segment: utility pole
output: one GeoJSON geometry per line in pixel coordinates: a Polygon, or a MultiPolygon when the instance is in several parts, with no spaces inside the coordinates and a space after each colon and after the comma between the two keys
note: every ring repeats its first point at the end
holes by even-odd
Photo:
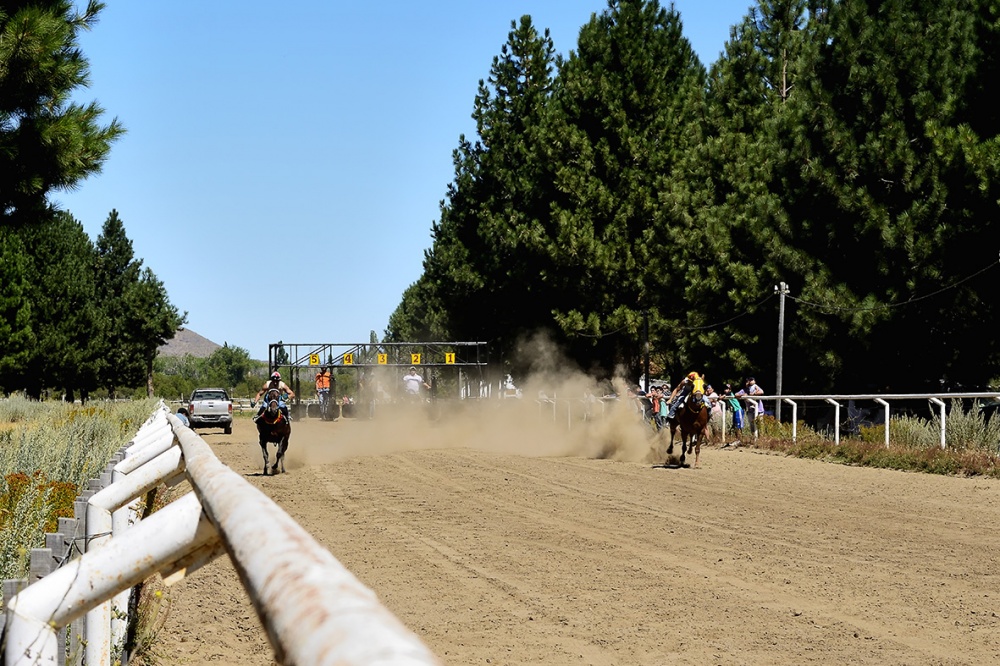
{"type": "Polygon", "coordinates": [[[648,311],[643,311],[644,319],[644,390],[648,395],[650,386],[650,356],[649,333],[649,324],[648,311]]]}
{"type": "MultiPolygon", "coordinates": [[[[779,294],[778,344],[777,351],[777,364],[775,389],[778,396],[782,396],[783,352],[784,322],[785,314],[785,297],[789,292],[788,286],[785,282],[781,282],[775,288],[775,292],[779,294]]],[[[781,422],[781,411],[782,401],[780,398],[776,401],[775,412],[776,421],[781,422]]]]}

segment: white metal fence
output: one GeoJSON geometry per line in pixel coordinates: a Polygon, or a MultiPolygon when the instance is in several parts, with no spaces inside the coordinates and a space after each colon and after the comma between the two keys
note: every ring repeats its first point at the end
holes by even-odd
{"type": "MultiPolygon", "coordinates": [[[[872,401],[884,409],[884,442],[889,447],[890,402],[917,401],[927,401],[937,409],[940,429],[940,446],[943,450],[947,446],[946,437],[947,405],[945,401],[960,400],[1000,400],[1000,393],[988,393],[978,392],[971,393],[890,394],[816,395],[791,395],[763,397],[765,401],[769,400],[774,401],[780,400],[792,407],[792,437],[793,441],[797,438],[798,412],[798,403],[808,401],[822,401],[834,406],[834,440],[838,445],[840,441],[841,413],[842,403],[849,401],[872,401]]],[[[754,397],[760,399],[761,395],[754,397]]]]}
{"type": "Polygon", "coordinates": [[[64,664],[69,638],[63,628],[85,616],[83,659],[87,666],[110,665],[113,651],[122,641],[129,588],[159,571],[169,583],[189,574],[222,554],[230,555],[272,645],[277,663],[302,666],[333,664],[381,664],[422,665],[438,663],[433,654],[379,602],[377,598],[276,504],[217,459],[207,444],[161,405],[129,444],[123,460],[114,466],[111,483],[88,499],[86,513],[86,552],[21,590],[6,601],[3,652],[5,665],[64,664]],[[163,483],[174,484],[187,480],[194,489],[142,521],[135,522],[137,498],[163,483]]]}
{"type": "MultiPolygon", "coordinates": [[[[929,402],[936,411],[939,423],[941,449],[946,448],[947,403],[953,400],[972,400],[977,401],[1000,400],[1000,392],[976,392],[970,393],[886,394],[823,394],[770,396],[766,395],[748,396],[737,398],[743,404],[749,401],[771,404],[781,401],[792,407],[791,424],[793,442],[798,437],[798,411],[800,403],[811,402],[822,402],[831,405],[833,410],[832,426],[833,430],[832,436],[835,443],[840,444],[843,403],[852,401],[873,402],[883,410],[884,442],[889,445],[890,402],[895,403],[921,401],[929,402]]],[[[567,427],[571,429],[575,422],[605,415],[609,398],[563,398],[540,396],[536,400],[539,416],[550,415],[553,421],[565,420],[567,427]]],[[[725,441],[728,420],[726,412],[733,410],[724,399],[719,399],[723,412],[721,433],[725,441]]],[[[637,411],[642,412],[642,407],[638,406],[637,411]]]]}

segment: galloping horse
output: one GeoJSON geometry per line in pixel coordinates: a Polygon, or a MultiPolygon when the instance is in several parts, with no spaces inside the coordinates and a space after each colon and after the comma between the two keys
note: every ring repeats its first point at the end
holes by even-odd
{"type": "Polygon", "coordinates": [[[271,468],[271,474],[276,475],[280,467],[281,473],[285,472],[284,457],[288,447],[291,430],[291,424],[285,416],[279,406],[280,392],[276,389],[269,389],[264,397],[266,407],[257,419],[256,423],[259,435],[259,442],[262,451],[264,463],[263,474],[268,476],[268,464],[269,460],[268,443],[273,443],[277,445],[276,459],[271,468]]]}
{"type": "Polygon", "coordinates": [[[691,393],[686,397],[685,402],[677,411],[675,417],[669,420],[670,426],[670,441],[667,451],[668,457],[673,454],[674,439],[676,430],[680,426],[681,434],[681,448],[680,465],[684,466],[686,453],[695,452],[695,468],[699,467],[701,441],[708,438],[708,425],[710,413],[708,408],[703,399],[704,393],[704,379],[700,375],[696,375],[691,393]]]}

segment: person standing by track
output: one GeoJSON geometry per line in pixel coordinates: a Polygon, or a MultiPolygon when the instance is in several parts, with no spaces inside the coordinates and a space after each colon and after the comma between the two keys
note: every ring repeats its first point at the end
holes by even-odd
{"type": "Polygon", "coordinates": [[[320,405],[321,418],[326,421],[329,415],[330,395],[331,383],[332,375],[328,368],[325,364],[315,376],[315,385],[317,397],[320,405]]]}

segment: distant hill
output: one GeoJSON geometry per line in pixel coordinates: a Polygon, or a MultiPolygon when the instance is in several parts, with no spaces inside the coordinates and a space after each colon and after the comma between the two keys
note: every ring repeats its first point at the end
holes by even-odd
{"type": "Polygon", "coordinates": [[[206,358],[222,346],[188,329],[182,328],[176,332],[174,337],[158,349],[158,355],[168,357],[181,357],[189,354],[197,358],[206,358]]]}

